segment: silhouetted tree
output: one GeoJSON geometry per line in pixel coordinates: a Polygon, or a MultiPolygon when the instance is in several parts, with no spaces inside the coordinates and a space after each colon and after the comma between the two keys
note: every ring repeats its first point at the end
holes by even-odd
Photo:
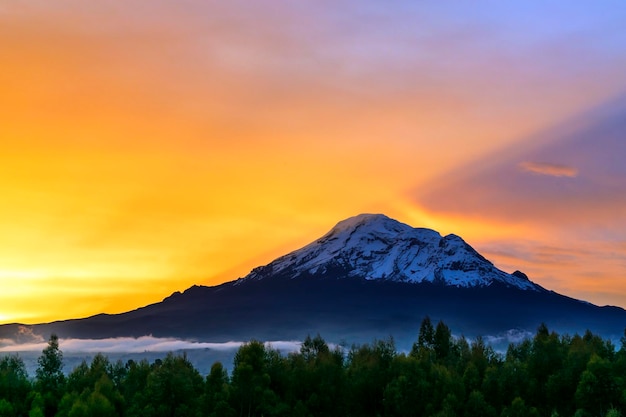
{"type": "Polygon", "coordinates": [[[38,359],[38,367],[36,370],[36,379],[35,386],[37,391],[41,394],[44,404],[43,412],[46,417],[51,417],[55,415],[57,411],[58,404],[63,394],[65,379],[63,372],[63,354],[59,347],[59,342],[56,334],[52,334],[48,342],[48,346],[42,351],[42,355],[38,359]]]}
{"type": "Polygon", "coordinates": [[[205,391],[203,405],[203,409],[204,415],[211,417],[231,417],[235,415],[235,411],[229,404],[230,389],[228,375],[221,362],[215,362],[212,366],[209,374],[206,378],[205,385],[205,391]]]}
{"type": "Polygon", "coordinates": [[[169,352],[161,364],[153,368],[148,376],[145,389],[146,395],[144,399],[146,403],[142,411],[145,416],[163,417],[186,416],[201,416],[201,400],[204,389],[204,381],[202,377],[189,361],[185,355],[179,356],[169,352]]]}
{"type": "Polygon", "coordinates": [[[413,416],[424,415],[426,406],[430,399],[431,382],[428,378],[427,373],[427,366],[411,355],[407,356],[402,353],[394,357],[390,369],[390,379],[384,391],[383,399],[384,403],[385,415],[406,417],[413,416]]]}
{"type": "Polygon", "coordinates": [[[319,335],[305,339],[299,352],[284,355],[256,340],[242,345],[235,356],[231,379],[220,362],[214,364],[209,375],[203,378],[185,356],[171,354],[150,364],[147,360],[110,363],[106,356],[97,354],[89,364],[85,361],[73,369],[66,378],[62,372],[63,358],[56,336],[52,336],[38,360],[38,367],[33,381],[29,380],[22,360],[14,355],[0,357],[0,417],[91,417],[266,416],[283,417],[338,416],[441,417],[464,416],[508,417],[523,416],[605,416],[616,417],[626,412],[626,339],[617,353],[611,342],[588,331],[582,335],[560,336],[542,324],[532,338],[509,346],[505,355],[498,354],[480,336],[470,343],[464,338],[453,339],[450,329],[441,321],[434,329],[427,317],[422,323],[419,337],[409,354],[397,353],[392,339],[352,347],[345,358],[341,348],[332,349],[319,335]]]}
{"type": "Polygon", "coordinates": [[[413,344],[412,352],[411,352],[413,356],[418,356],[425,351],[431,351],[433,347],[434,343],[434,328],[431,320],[429,316],[426,316],[421,323],[417,342],[413,344]]]}
{"type": "Polygon", "coordinates": [[[0,416],[26,415],[28,408],[27,398],[31,390],[31,385],[25,367],[23,360],[17,355],[9,355],[4,357],[0,358],[0,416]]]}
{"type": "Polygon", "coordinates": [[[439,321],[434,332],[433,339],[433,347],[435,354],[436,359],[439,361],[445,361],[448,359],[452,349],[453,344],[452,341],[452,335],[451,331],[448,326],[441,321],[439,321]]]}
{"type": "Polygon", "coordinates": [[[84,361],[69,374],[66,383],[66,391],[61,400],[56,417],[70,417],[87,416],[114,417],[122,415],[125,407],[125,401],[119,390],[112,381],[113,367],[106,356],[98,353],[92,360],[90,366],[84,361]]]}
{"type": "Polygon", "coordinates": [[[322,337],[318,334],[315,338],[307,337],[301,346],[299,353],[290,355],[289,364],[291,376],[289,380],[290,385],[289,396],[289,401],[293,403],[295,398],[300,401],[299,409],[306,414],[331,416],[338,415],[344,415],[343,406],[344,401],[343,354],[339,349],[331,350],[322,337]]]}
{"type": "Polygon", "coordinates": [[[609,360],[601,358],[594,354],[589,361],[585,370],[581,375],[575,395],[576,404],[579,409],[583,409],[588,413],[594,415],[601,415],[607,412],[612,406],[618,402],[618,384],[613,373],[609,360]]]}
{"type": "Polygon", "coordinates": [[[146,359],[136,362],[130,359],[126,365],[126,375],[122,384],[122,392],[127,405],[126,412],[126,416],[133,417],[140,417],[144,415],[143,409],[148,404],[150,400],[145,389],[152,368],[146,359]]]}
{"type": "Polygon", "coordinates": [[[391,376],[391,365],[396,354],[393,339],[385,341],[375,341],[372,345],[366,344],[352,348],[348,354],[348,365],[346,371],[346,377],[349,382],[347,400],[347,411],[349,415],[362,416],[371,416],[382,415],[384,411],[383,394],[391,376]]]}
{"type": "Polygon", "coordinates": [[[264,344],[261,342],[253,340],[241,346],[237,352],[234,359],[234,367],[232,375],[232,392],[231,399],[233,406],[238,412],[238,416],[255,416],[260,414],[267,391],[270,385],[270,378],[267,372],[266,365],[266,352],[264,344]]]}

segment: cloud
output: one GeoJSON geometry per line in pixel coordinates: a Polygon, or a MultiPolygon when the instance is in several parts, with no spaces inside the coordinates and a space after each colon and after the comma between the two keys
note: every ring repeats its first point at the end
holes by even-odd
{"type": "Polygon", "coordinates": [[[419,205],[432,212],[525,224],[563,230],[571,230],[584,228],[606,231],[614,234],[616,239],[626,230],[626,167],[623,161],[625,151],[623,133],[626,128],[626,93],[617,98],[589,109],[552,128],[525,138],[497,153],[480,158],[433,181],[427,186],[418,189],[414,198],[419,205]],[[563,181],[575,177],[576,181],[563,181]]]}
{"type": "Polygon", "coordinates": [[[33,329],[31,327],[20,325],[17,331],[17,343],[41,343],[45,340],[43,336],[34,333],[33,329]]]}
{"type": "Polygon", "coordinates": [[[30,326],[18,325],[16,333],[14,334],[13,338],[0,338],[0,352],[5,351],[12,351],[13,349],[22,350],[32,350],[29,348],[25,349],[21,349],[21,346],[27,347],[36,346],[45,346],[44,342],[45,340],[43,336],[34,333],[33,329],[30,326]]]}
{"type": "Polygon", "coordinates": [[[550,290],[599,305],[616,305],[624,307],[626,298],[626,290],[623,283],[623,277],[626,270],[626,248],[623,241],[604,240],[600,239],[592,240],[583,239],[574,234],[574,238],[557,237],[538,239],[517,238],[513,240],[504,239],[485,241],[475,245],[476,249],[490,260],[499,268],[508,272],[520,270],[527,274],[529,279],[550,290]]]}
{"type": "Polygon", "coordinates": [[[518,264],[525,263],[540,266],[563,266],[581,263],[590,258],[601,258],[605,259],[607,255],[607,251],[620,249],[614,245],[605,244],[599,245],[595,241],[593,245],[585,245],[580,243],[563,246],[550,245],[538,240],[527,240],[519,239],[514,242],[502,240],[497,240],[481,245],[480,252],[491,259],[503,260],[507,262],[514,262],[518,264]]]}
{"type": "Polygon", "coordinates": [[[496,335],[489,335],[482,337],[486,342],[491,345],[507,345],[511,343],[518,344],[525,340],[533,337],[534,333],[526,330],[515,329],[511,329],[503,333],[496,335]]]}
{"type": "Polygon", "coordinates": [[[13,346],[17,344],[16,343],[13,339],[9,339],[3,338],[4,339],[0,339],[0,351],[5,351],[4,349],[9,346],[13,346]]]}
{"type": "Polygon", "coordinates": [[[517,165],[521,170],[535,174],[551,176],[556,177],[566,177],[573,178],[578,176],[578,169],[570,166],[547,163],[542,163],[526,161],[525,162],[521,162],[517,165]]]}
{"type": "MultiPolygon", "coordinates": [[[[165,352],[183,350],[206,349],[220,351],[236,350],[245,342],[239,341],[233,341],[221,343],[203,342],[190,341],[172,338],[158,338],[150,336],[144,336],[137,338],[124,337],[118,338],[96,339],[59,339],[59,346],[62,351],[69,352],[102,353],[131,353],[154,352],[165,352]]],[[[44,342],[37,342],[19,343],[9,339],[0,339],[0,352],[18,352],[41,351],[48,345],[44,342]]],[[[270,341],[265,344],[283,352],[294,352],[300,349],[301,341],[270,341]]]]}
{"type": "Polygon", "coordinates": [[[414,200],[419,207],[444,218],[462,218],[466,224],[478,223],[487,231],[475,232],[473,245],[500,268],[507,271],[522,270],[534,281],[548,289],[597,304],[625,305],[626,293],[623,277],[626,271],[626,253],[623,244],[626,227],[626,174],[624,136],[626,125],[626,93],[589,109],[551,128],[520,140],[515,144],[491,155],[485,156],[432,182],[416,192],[414,200]],[[484,235],[496,228],[502,234],[490,242],[484,235]]]}

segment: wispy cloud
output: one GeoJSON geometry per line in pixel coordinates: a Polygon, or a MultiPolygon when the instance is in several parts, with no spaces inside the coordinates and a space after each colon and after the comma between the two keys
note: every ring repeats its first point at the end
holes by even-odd
{"type": "Polygon", "coordinates": [[[578,176],[578,169],[574,167],[563,165],[547,163],[525,161],[518,164],[518,167],[523,171],[535,174],[550,176],[555,177],[566,177],[573,178],[578,176]]]}
{"type": "Polygon", "coordinates": [[[490,156],[480,158],[462,169],[456,170],[424,187],[417,189],[417,200],[420,205],[433,212],[449,213],[505,222],[532,224],[537,228],[559,229],[565,231],[592,229],[615,234],[616,239],[624,229],[626,221],[623,208],[626,203],[626,169],[622,161],[624,153],[623,139],[620,134],[626,126],[626,94],[591,108],[550,129],[542,131],[531,137],[526,137],[517,144],[490,156]]]}
{"type": "Polygon", "coordinates": [[[33,343],[39,343],[44,342],[43,336],[34,333],[33,328],[26,326],[18,326],[17,343],[26,343],[24,342],[33,343]]]}
{"type": "Polygon", "coordinates": [[[569,240],[565,243],[558,244],[568,237],[555,237],[552,241],[529,239],[519,239],[513,242],[504,239],[485,241],[475,245],[478,251],[492,261],[498,267],[508,272],[520,270],[527,274],[530,279],[546,288],[568,296],[588,301],[600,305],[617,305],[623,307],[626,295],[621,278],[626,270],[626,249],[621,241],[616,242],[599,239],[584,239],[569,240]]]}

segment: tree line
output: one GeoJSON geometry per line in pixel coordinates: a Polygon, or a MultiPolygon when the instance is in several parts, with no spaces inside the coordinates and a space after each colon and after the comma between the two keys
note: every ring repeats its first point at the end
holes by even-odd
{"type": "Polygon", "coordinates": [[[449,327],[440,321],[435,327],[427,316],[421,323],[418,337],[410,352],[398,352],[392,339],[375,341],[347,349],[329,346],[321,336],[307,337],[298,352],[285,355],[259,341],[246,342],[237,350],[230,375],[219,361],[214,363],[208,375],[202,376],[184,355],[170,354],[149,364],[148,360],[111,363],[105,355],[97,354],[90,363],[84,361],[67,375],[63,373],[63,355],[57,337],[53,334],[39,358],[35,377],[30,378],[20,357],[11,354],[0,359],[0,416],[59,417],[87,417],[132,416],[153,417],[214,416],[225,417],[258,416],[430,416],[437,417],[600,416],[616,417],[626,410],[626,334],[618,351],[611,342],[587,331],[584,335],[560,335],[541,324],[534,337],[509,346],[505,353],[496,353],[480,336],[471,342],[463,337],[454,338],[449,327]]]}

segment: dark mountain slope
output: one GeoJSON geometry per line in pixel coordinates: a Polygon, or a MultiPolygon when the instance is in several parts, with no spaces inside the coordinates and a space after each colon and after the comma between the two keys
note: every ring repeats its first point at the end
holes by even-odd
{"type": "MultiPolygon", "coordinates": [[[[124,314],[108,315],[31,326],[35,334],[47,335],[53,331],[61,337],[96,338],[149,335],[211,341],[247,340],[253,338],[264,340],[300,340],[308,334],[320,333],[331,342],[364,342],[393,335],[400,347],[408,347],[416,338],[420,322],[426,314],[434,320],[443,319],[454,331],[468,336],[501,334],[511,329],[534,331],[543,321],[552,329],[569,333],[591,330],[606,337],[618,338],[626,325],[626,311],[616,307],[600,307],[548,291],[530,281],[522,273],[508,274],[499,270],[454,234],[445,237],[426,229],[415,229],[380,215],[362,215],[340,223],[319,240],[252,272],[245,278],[212,287],[194,286],[181,293],[176,293],[162,301],[124,314]]],[[[14,338],[18,325],[0,326],[0,338],[14,338]]]]}

